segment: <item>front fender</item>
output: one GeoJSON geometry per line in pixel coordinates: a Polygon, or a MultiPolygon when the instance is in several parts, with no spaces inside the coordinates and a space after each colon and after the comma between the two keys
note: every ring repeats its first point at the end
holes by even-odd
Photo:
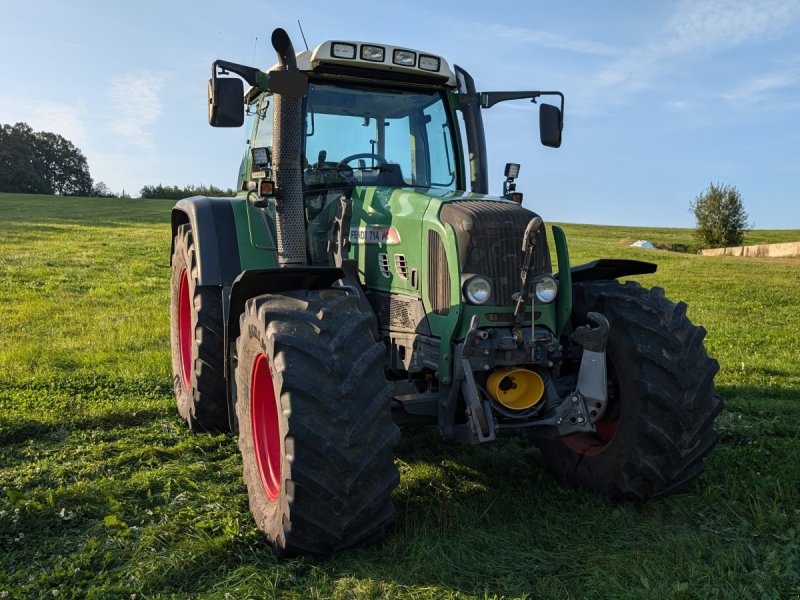
{"type": "Polygon", "coordinates": [[[191,225],[198,266],[198,283],[206,287],[212,285],[221,286],[231,285],[242,271],[233,205],[237,198],[214,198],[197,196],[178,201],[172,210],[171,220],[172,224],[172,245],[170,257],[174,251],[174,240],[179,226],[187,223],[191,225]]]}

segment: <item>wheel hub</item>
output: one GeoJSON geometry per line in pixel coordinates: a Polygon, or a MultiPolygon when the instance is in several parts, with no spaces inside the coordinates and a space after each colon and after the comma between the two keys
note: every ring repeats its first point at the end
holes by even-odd
{"type": "Polygon", "coordinates": [[[579,433],[562,438],[563,443],[569,447],[574,452],[586,456],[593,456],[604,452],[615,436],[618,428],[618,419],[602,419],[595,424],[596,431],[593,433],[579,433]]]}
{"type": "Polygon", "coordinates": [[[253,364],[250,394],[251,408],[251,426],[255,456],[263,488],[269,500],[276,500],[280,494],[281,484],[281,445],[278,408],[272,378],[269,367],[269,362],[265,354],[261,353],[256,358],[253,364]]]}
{"type": "Polygon", "coordinates": [[[186,390],[191,389],[192,351],[192,344],[193,340],[192,329],[192,307],[189,289],[187,270],[183,269],[180,276],[180,281],[178,305],[178,331],[181,372],[183,383],[186,390]]]}

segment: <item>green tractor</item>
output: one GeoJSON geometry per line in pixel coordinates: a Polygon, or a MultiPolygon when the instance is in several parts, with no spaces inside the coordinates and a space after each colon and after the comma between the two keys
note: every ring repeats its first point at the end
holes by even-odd
{"type": "Polygon", "coordinates": [[[712,424],[723,404],[712,383],[719,366],[703,349],[704,330],[688,321],[685,304],[670,302],[659,288],[647,289],[617,278],[655,272],[656,265],[642,261],[603,259],[571,267],[564,231],[551,228],[558,266],[553,268],[542,218],[521,205],[522,195],[514,188],[519,165],[507,165],[503,197],[489,197],[482,112],[499,102],[524,99],[539,103],[540,138],[545,147],[560,147],[565,99],[559,91],[477,92],[471,75],[436,55],[400,47],[349,41],[327,41],[311,51],[296,53],[286,32],[277,28],[271,38],[279,62],[267,72],[222,60],[214,61],[209,86],[210,125],[235,128],[248,120],[250,131],[235,198],[192,197],[178,202],[172,212],[171,342],[175,390],[179,412],[193,430],[225,430],[237,432],[252,515],[279,555],[323,555],[382,537],[393,512],[392,493],[400,478],[392,455],[403,424],[436,424],[443,439],[483,446],[508,435],[529,440],[540,448],[543,466],[561,480],[609,497],[642,499],[663,496],[682,489],[705,468],[704,458],[718,440],[712,424]]]}

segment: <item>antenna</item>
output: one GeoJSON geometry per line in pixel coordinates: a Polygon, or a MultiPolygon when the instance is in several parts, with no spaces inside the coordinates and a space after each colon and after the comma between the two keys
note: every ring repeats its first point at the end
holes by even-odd
{"type": "Polygon", "coordinates": [[[303,31],[302,26],[299,19],[298,20],[298,25],[301,32],[301,36],[302,36],[307,52],[309,50],[307,42],[303,31]]]}
{"type": "Polygon", "coordinates": [[[253,60],[254,65],[255,63],[256,52],[258,40],[258,36],[256,36],[255,39],[254,45],[253,60]]]}

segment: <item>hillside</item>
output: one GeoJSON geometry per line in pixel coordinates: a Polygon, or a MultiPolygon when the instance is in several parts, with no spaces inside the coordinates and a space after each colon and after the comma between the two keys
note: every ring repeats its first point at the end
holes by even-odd
{"type": "MultiPolygon", "coordinates": [[[[406,429],[396,458],[403,478],[395,493],[397,519],[385,542],[318,562],[304,559],[277,563],[249,515],[235,438],[189,433],[174,410],[169,357],[169,201],[0,195],[0,597],[152,597],[420,598],[790,597],[800,593],[800,403],[800,259],[705,258],[693,254],[630,248],[623,241],[645,239],[660,244],[693,244],[691,230],[564,225],[575,263],[604,256],[657,261],[658,273],[638,278],[643,285],[664,287],[671,298],[688,302],[690,319],[708,329],[707,349],[722,365],[716,384],[727,404],[717,423],[722,441],[709,457],[708,469],[684,494],[644,504],[610,504],[585,492],[562,488],[538,467],[538,450],[510,440],[491,448],[468,448],[440,442],[435,432],[406,429]]],[[[800,240],[800,231],[752,231],[746,243],[800,240]]]]}

